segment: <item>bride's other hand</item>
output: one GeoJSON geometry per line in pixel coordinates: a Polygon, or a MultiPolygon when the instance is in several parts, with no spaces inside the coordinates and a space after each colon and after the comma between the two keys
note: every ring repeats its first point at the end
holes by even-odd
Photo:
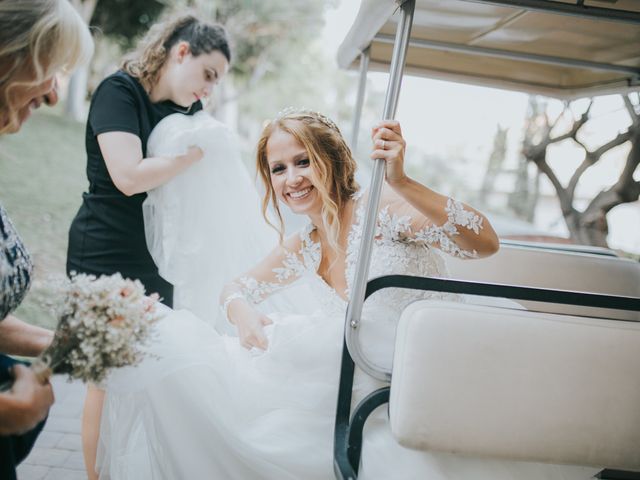
{"type": "Polygon", "coordinates": [[[255,347],[265,351],[268,347],[268,340],[264,331],[264,327],[273,323],[267,316],[254,310],[241,316],[235,322],[238,332],[240,344],[245,348],[250,349],[255,347]]]}
{"type": "Polygon", "coordinates": [[[394,120],[383,120],[372,129],[372,134],[373,150],[371,154],[371,159],[381,159],[385,160],[385,177],[390,186],[395,186],[407,180],[407,177],[404,171],[404,159],[406,143],[403,137],[399,122],[394,120]]]}

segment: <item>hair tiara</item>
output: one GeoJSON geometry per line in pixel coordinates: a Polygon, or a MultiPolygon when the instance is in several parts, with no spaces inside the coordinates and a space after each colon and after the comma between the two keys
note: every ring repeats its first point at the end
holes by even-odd
{"type": "Polygon", "coordinates": [[[277,113],[277,114],[273,121],[278,121],[283,120],[289,117],[302,116],[307,116],[312,118],[320,122],[329,128],[334,130],[340,134],[340,130],[334,121],[319,112],[304,108],[287,107],[277,113]]]}

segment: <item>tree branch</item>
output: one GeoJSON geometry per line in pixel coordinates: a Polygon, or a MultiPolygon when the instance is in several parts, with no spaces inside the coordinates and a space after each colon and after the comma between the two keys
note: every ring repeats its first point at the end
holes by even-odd
{"type": "Polygon", "coordinates": [[[601,191],[589,204],[583,215],[583,222],[587,225],[594,224],[603,219],[606,223],[606,216],[608,212],[616,206],[625,203],[636,201],[640,196],[640,181],[635,181],[633,176],[640,163],[640,124],[635,124],[627,133],[631,134],[631,130],[634,129],[634,134],[631,138],[633,143],[622,171],[618,180],[612,187],[607,190],[601,191]]]}
{"type": "Polygon", "coordinates": [[[568,108],[568,103],[565,102],[564,107],[561,113],[556,117],[552,123],[550,123],[548,113],[545,109],[544,113],[545,125],[549,133],[554,129],[558,122],[564,115],[568,108]]]}
{"type": "Polygon", "coordinates": [[[575,195],[575,190],[579,181],[579,180],[586,170],[595,163],[596,160],[592,160],[590,152],[585,151],[585,157],[574,173],[572,175],[568,184],[567,189],[568,195],[573,199],[575,195]]]}
{"type": "MultiPolygon", "coordinates": [[[[589,105],[586,111],[581,115],[579,120],[574,120],[570,130],[566,133],[562,135],[552,138],[551,138],[549,134],[545,145],[547,146],[554,143],[558,143],[563,141],[567,139],[572,139],[576,140],[577,133],[582,127],[589,119],[589,114],[593,100],[592,100],[589,105]]],[[[551,131],[557,122],[557,118],[550,130],[551,131]]],[[[564,114],[564,110],[563,112],[558,118],[562,117],[564,114]]],[[[567,105],[565,112],[568,107],[567,105]]]]}
{"type": "Polygon", "coordinates": [[[617,182],[616,185],[619,189],[632,188],[634,181],[633,176],[640,163],[640,125],[638,125],[636,129],[635,134],[632,139],[632,147],[626,159],[625,165],[617,182]]]}
{"type": "Polygon", "coordinates": [[[636,126],[640,120],[640,115],[637,114],[634,106],[630,99],[629,95],[623,95],[622,98],[633,125],[634,126],[636,126]]]}
{"type": "Polygon", "coordinates": [[[631,139],[632,135],[632,126],[626,132],[620,133],[613,139],[609,142],[595,150],[591,153],[597,158],[594,162],[598,160],[603,154],[612,149],[623,144],[631,139]]]}
{"type": "Polygon", "coordinates": [[[563,214],[568,215],[574,211],[572,204],[572,198],[568,196],[565,188],[564,188],[556,175],[550,167],[546,160],[546,149],[542,152],[534,156],[530,156],[525,152],[525,156],[528,160],[533,162],[538,167],[539,171],[545,174],[552,184],[558,196],[563,214]]]}
{"type": "Polygon", "coordinates": [[[585,149],[585,158],[573,174],[568,184],[567,188],[569,195],[573,198],[579,180],[586,170],[598,162],[603,155],[608,151],[627,142],[631,137],[631,126],[630,129],[625,132],[618,134],[615,138],[591,152],[587,150],[584,146],[576,140],[576,142],[585,149]]]}

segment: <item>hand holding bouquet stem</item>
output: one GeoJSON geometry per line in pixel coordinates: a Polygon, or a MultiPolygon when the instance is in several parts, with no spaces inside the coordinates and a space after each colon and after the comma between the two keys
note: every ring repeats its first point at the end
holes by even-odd
{"type": "MultiPolygon", "coordinates": [[[[45,384],[53,373],[63,373],[74,379],[79,379],[85,382],[99,383],[105,379],[111,369],[134,365],[140,362],[144,355],[139,346],[144,344],[151,332],[151,327],[159,318],[155,305],[158,299],[157,295],[145,296],[144,286],[137,280],[123,279],[120,274],[97,277],[78,273],[62,286],[64,300],[58,308],[59,321],[51,345],[33,361],[31,367],[40,381],[45,384]]],[[[2,384],[0,391],[8,389],[11,385],[2,384]]]]}

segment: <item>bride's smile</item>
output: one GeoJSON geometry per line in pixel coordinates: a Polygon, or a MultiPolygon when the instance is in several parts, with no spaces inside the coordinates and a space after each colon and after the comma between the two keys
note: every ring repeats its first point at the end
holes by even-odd
{"type": "Polygon", "coordinates": [[[292,199],[295,200],[300,200],[306,198],[311,192],[313,187],[308,187],[301,190],[296,191],[292,191],[286,194],[292,199]]]}

